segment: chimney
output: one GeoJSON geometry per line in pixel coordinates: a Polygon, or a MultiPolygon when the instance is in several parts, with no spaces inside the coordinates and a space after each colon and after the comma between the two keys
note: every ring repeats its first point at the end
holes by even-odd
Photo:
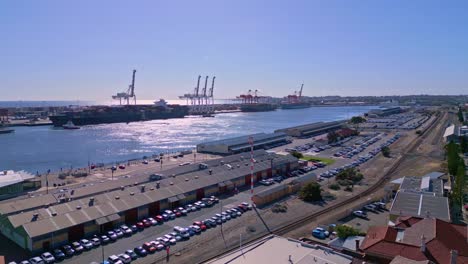
{"type": "Polygon", "coordinates": [[[425,253],[426,251],[426,240],[423,234],[421,237],[421,242],[420,249],[422,253],[425,253]]]}
{"type": "Polygon", "coordinates": [[[142,185],[140,186],[142,194],[144,191],[145,193],[145,185],[142,185]]]}
{"type": "Polygon", "coordinates": [[[209,175],[212,175],[212,170],[210,168],[209,172],[209,175]]]}
{"type": "Polygon", "coordinates": [[[360,251],[360,240],[356,239],[355,242],[355,251],[358,252],[360,251]]]}
{"type": "Polygon", "coordinates": [[[458,251],[456,250],[451,250],[450,253],[450,264],[455,264],[457,263],[458,251]]]}

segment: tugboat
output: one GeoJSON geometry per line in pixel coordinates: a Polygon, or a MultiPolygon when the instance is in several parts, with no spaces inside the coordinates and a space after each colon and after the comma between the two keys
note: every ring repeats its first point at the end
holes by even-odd
{"type": "Polygon", "coordinates": [[[75,125],[70,119],[67,123],[62,126],[65,129],[73,130],[76,129],[80,129],[80,127],[75,125]]]}

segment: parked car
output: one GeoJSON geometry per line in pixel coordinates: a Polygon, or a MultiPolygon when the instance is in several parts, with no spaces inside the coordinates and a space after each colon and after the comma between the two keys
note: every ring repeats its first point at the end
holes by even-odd
{"type": "Polygon", "coordinates": [[[93,248],[94,246],[92,242],[86,239],[82,239],[81,238],[80,243],[86,250],[89,250],[93,248]]]}
{"type": "Polygon", "coordinates": [[[64,245],[63,247],[62,245],[62,249],[66,256],[69,257],[73,256],[75,253],[75,251],[72,246],[68,245],[64,245]]]}
{"type": "Polygon", "coordinates": [[[124,264],[128,264],[131,263],[132,260],[130,256],[126,254],[119,254],[118,257],[124,264]]]}
{"type": "Polygon", "coordinates": [[[109,231],[108,230],[107,235],[111,241],[116,241],[118,237],[117,236],[114,231],[109,231]]]}
{"type": "Polygon", "coordinates": [[[376,213],[378,212],[376,206],[372,204],[368,204],[363,207],[363,208],[368,211],[370,211],[376,213]]]}
{"type": "Polygon", "coordinates": [[[55,249],[53,252],[53,254],[56,260],[59,261],[60,261],[66,258],[66,254],[61,250],[59,249],[55,249]]]}
{"type": "Polygon", "coordinates": [[[29,258],[29,262],[32,264],[43,264],[45,263],[43,259],[39,257],[34,257],[30,259],[29,258]]]}
{"type": "Polygon", "coordinates": [[[127,236],[131,236],[133,233],[133,232],[128,226],[124,225],[123,224],[120,228],[126,237],[127,236]]]}
{"type": "Polygon", "coordinates": [[[134,250],[129,249],[125,251],[125,255],[126,253],[129,257],[130,256],[131,259],[134,260],[138,258],[138,256],[134,251],[134,250]]]}
{"type": "Polygon", "coordinates": [[[97,247],[101,245],[101,240],[99,238],[95,237],[90,240],[90,242],[94,245],[92,246],[97,247]]]}
{"type": "Polygon", "coordinates": [[[155,252],[156,252],[156,247],[152,244],[148,242],[145,242],[142,246],[142,248],[146,250],[148,254],[149,253],[151,254],[155,252]]]}
{"type": "Polygon", "coordinates": [[[320,239],[325,239],[326,237],[324,233],[319,230],[315,229],[312,232],[312,236],[313,236],[320,239]]]}
{"type": "Polygon", "coordinates": [[[141,246],[139,247],[134,248],[134,251],[138,256],[143,257],[147,256],[148,252],[141,246]]]}
{"type": "Polygon", "coordinates": [[[42,260],[46,263],[54,263],[56,260],[54,256],[49,252],[45,252],[41,254],[41,256],[42,260]]]}
{"type": "Polygon", "coordinates": [[[83,252],[84,251],[84,247],[78,242],[74,241],[76,242],[72,242],[71,244],[76,254],[79,254],[83,252]]]}
{"type": "Polygon", "coordinates": [[[359,210],[358,211],[354,211],[353,214],[354,215],[357,217],[358,217],[366,219],[367,218],[367,214],[363,211],[359,210]]]}

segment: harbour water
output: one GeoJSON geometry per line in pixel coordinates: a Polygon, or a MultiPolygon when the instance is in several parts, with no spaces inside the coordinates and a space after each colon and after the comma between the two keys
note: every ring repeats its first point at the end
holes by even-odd
{"type": "Polygon", "coordinates": [[[315,107],[303,109],[287,110],[280,110],[269,112],[220,114],[213,118],[189,117],[179,119],[157,120],[143,122],[110,124],[85,126],[78,130],[66,130],[54,128],[50,126],[36,127],[16,127],[14,133],[10,134],[0,135],[0,170],[24,170],[42,173],[49,169],[53,171],[63,168],[74,168],[87,166],[88,162],[93,163],[109,163],[139,158],[157,153],[171,151],[182,150],[194,148],[197,143],[260,132],[272,132],[276,129],[320,121],[329,121],[346,119],[378,107],[374,106],[347,106],[345,107],[315,107]]]}

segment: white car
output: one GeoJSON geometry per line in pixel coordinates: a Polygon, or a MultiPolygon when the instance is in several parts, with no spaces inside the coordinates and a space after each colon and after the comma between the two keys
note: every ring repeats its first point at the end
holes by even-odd
{"type": "Polygon", "coordinates": [[[46,252],[42,254],[41,253],[41,257],[45,263],[53,263],[55,262],[55,258],[51,253],[47,252],[46,252]]]}
{"type": "Polygon", "coordinates": [[[354,211],[353,214],[354,215],[361,218],[367,218],[367,214],[363,211],[359,210],[358,211],[354,211]]]}
{"type": "Polygon", "coordinates": [[[118,257],[124,264],[128,264],[131,263],[132,260],[130,256],[126,254],[119,254],[118,257]]]}

